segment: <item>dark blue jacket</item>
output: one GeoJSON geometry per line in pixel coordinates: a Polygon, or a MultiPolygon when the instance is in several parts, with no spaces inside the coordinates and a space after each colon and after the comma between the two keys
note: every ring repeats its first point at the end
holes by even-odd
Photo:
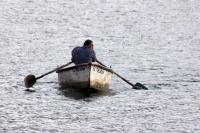
{"type": "Polygon", "coordinates": [[[83,47],[77,47],[73,49],[72,54],[72,62],[76,63],[74,64],[77,65],[84,63],[88,63],[95,62],[96,60],[96,55],[94,50],[86,46],[81,46],[83,47]]]}

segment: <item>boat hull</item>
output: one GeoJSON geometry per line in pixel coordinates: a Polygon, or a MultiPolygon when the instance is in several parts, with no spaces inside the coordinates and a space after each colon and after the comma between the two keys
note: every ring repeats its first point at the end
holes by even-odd
{"type": "Polygon", "coordinates": [[[86,63],[88,64],[83,64],[76,66],[71,67],[63,69],[57,71],[58,75],[58,79],[59,83],[60,86],[66,88],[73,88],[77,89],[92,88],[98,90],[105,90],[109,88],[110,80],[111,80],[112,70],[104,67],[97,64],[89,63],[90,64],[86,63]]]}

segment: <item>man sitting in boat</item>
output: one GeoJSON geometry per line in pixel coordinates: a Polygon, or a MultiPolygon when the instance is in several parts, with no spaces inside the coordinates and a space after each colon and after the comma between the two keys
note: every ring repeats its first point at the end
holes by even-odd
{"type": "Polygon", "coordinates": [[[76,65],[82,64],[84,63],[88,63],[95,62],[96,60],[96,54],[94,50],[93,49],[93,41],[91,40],[86,40],[83,45],[82,47],[77,47],[72,50],[72,62],[76,65]]]}

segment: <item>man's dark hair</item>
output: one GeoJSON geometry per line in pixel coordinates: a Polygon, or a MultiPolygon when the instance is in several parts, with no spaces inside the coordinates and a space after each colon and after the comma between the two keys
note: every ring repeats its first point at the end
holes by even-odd
{"type": "Polygon", "coordinates": [[[89,45],[94,41],[90,40],[86,40],[83,45],[85,46],[88,45],[89,45]]]}

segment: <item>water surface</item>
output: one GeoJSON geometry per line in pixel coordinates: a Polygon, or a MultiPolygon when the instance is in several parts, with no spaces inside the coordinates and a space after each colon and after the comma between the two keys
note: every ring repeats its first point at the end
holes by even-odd
{"type": "Polygon", "coordinates": [[[200,132],[200,102],[200,73],[200,53],[200,35],[200,4],[198,0],[189,1],[185,0],[178,1],[174,0],[168,1],[145,1],[141,0],[137,1],[132,0],[118,1],[107,0],[87,1],[26,0],[22,1],[18,0],[0,0],[0,44],[1,48],[0,55],[0,66],[1,70],[0,77],[0,132],[78,132],[82,133],[105,132],[111,132],[166,133],[170,132],[183,133],[196,133],[200,132]],[[86,39],[93,39],[98,60],[105,64],[134,84],[138,81],[150,89],[148,90],[134,90],[131,86],[113,74],[112,78],[110,88],[107,92],[94,94],[86,97],[81,94],[69,91],[67,92],[60,91],[57,81],[57,74],[53,73],[38,80],[36,84],[31,88],[34,92],[26,92],[23,81],[24,77],[30,73],[39,76],[60,66],[69,62],[71,58],[71,50],[76,46],[81,46],[86,39]]]}

